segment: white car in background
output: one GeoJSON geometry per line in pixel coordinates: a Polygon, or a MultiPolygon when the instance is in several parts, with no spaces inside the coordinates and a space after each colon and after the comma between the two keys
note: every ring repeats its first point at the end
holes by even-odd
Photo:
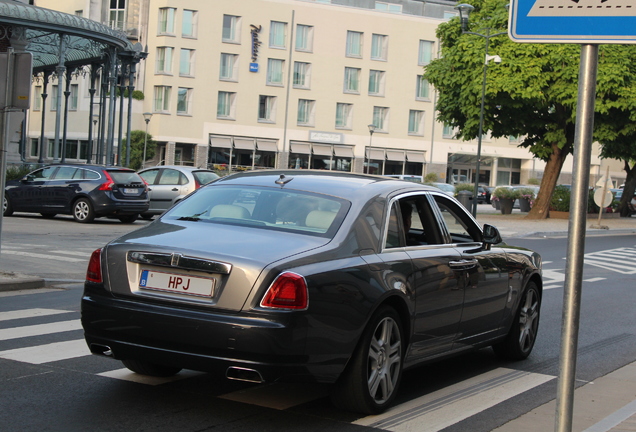
{"type": "Polygon", "coordinates": [[[150,219],[155,215],[160,215],[173,205],[195,190],[220,177],[211,170],[197,168],[188,166],[171,166],[166,165],[151,167],[139,171],[139,175],[148,183],[149,190],[150,208],[140,215],[145,219],[150,219]]]}
{"type": "Polygon", "coordinates": [[[450,196],[455,196],[456,189],[455,186],[451,185],[452,184],[435,182],[430,184],[431,185],[441,190],[446,194],[450,196]]]}

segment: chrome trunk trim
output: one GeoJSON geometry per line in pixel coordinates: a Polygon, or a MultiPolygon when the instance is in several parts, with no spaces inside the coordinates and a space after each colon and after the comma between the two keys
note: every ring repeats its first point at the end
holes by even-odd
{"type": "Polygon", "coordinates": [[[194,257],[185,256],[179,253],[160,253],[136,251],[129,251],[127,254],[127,261],[135,263],[149,265],[168,267],[199,271],[215,274],[229,274],[231,270],[232,265],[226,263],[194,257]]]}

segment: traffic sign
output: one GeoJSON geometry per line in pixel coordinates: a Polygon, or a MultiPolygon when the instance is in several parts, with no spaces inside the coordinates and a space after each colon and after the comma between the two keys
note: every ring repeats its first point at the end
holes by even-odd
{"type": "Polygon", "coordinates": [[[633,0],[512,0],[509,19],[509,36],[513,41],[535,43],[620,44],[631,44],[636,43],[636,5],[633,0]]]}

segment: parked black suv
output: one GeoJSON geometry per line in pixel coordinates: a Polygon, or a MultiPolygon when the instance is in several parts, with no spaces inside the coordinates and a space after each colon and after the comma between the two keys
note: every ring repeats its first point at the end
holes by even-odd
{"type": "Polygon", "coordinates": [[[50,218],[58,214],[71,214],[77,222],[86,223],[92,222],[96,217],[114,217],[125,223],[133,223],[139,214],[148,210],[149,203],[146,183],[134,170],[120,167],[93,165],[54,164],[35,170],[19,180],[7,182],[3,207],[3,216],[9,216],[16,212],[30,212],[39,213],[44,217],[50,218]]]}

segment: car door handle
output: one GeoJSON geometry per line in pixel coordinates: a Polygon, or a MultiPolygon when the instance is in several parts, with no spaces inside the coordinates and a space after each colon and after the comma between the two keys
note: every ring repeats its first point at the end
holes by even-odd
{"type": "Polygon", "coordinates": [[[476,267],[478,262],[476,259],[461,259],[463,260],[454,261],[450,261],[449,264],[450,268],[454,270],[467,270],[476,267]]]}
{"type": "Polygon", "coordinates": [[[172,191],[177,191],[180,189],[176,188],[173,188],[172,191]]]}

